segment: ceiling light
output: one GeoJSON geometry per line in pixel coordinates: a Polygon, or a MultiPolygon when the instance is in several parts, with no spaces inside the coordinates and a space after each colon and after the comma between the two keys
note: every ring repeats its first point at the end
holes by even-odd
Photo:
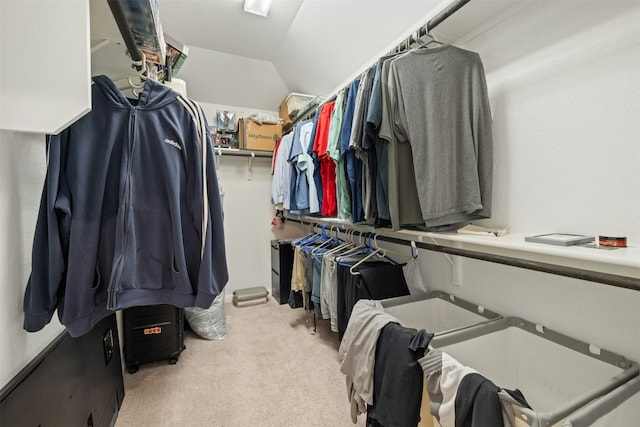
{"type": "Polygon", "coordinates": [[[245,0],[244,5],[244,11],[250,13],[266,17],[269,11],[272,1],[273,0],[245,0]]]}

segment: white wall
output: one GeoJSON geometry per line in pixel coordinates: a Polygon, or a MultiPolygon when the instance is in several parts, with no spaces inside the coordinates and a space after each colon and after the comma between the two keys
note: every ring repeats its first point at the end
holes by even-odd
{"type": "Polygon", "coordinates": [[[492,224],[508,226],[514,232],[569,232],[587,234],[626,234],[631,242],[640,243],[640,197],[633,197],[633,189],[640,187],[639,159],[640,113],[640,81],[637,76],[640,65],[640,4],[636,2],[589,2],[534,2],[498,26],[466,43],[465,48],[479,52],[485,65],[493,115],[494,142],[494,206],[492,224]]]}
{"type": "MultiPolygon", "coordinates": [[[[250,287],[263,286],[271,292],[271,281],[270,240],[278,238],[284,238],[292,234],[287,230],[274,229],[270,224],[275,212],[274,207],[271,203],[271,158],[253,158],[249,169],[249,157],[236,157],[223,154],[217,155],[218,179],[224,191],[223,203],[227,260],[230,278],[226,288],[226,300],[231,299],[234,290],[250,287]]],[[[246,107],[218,104],[200,103],[209,123],[214,123],[216,110],[233,111],[238,112],[238,117],[245,117],[257,113],[264,113],[277,116],[277,112],[246,107]]],[[[190,80],[187,87],[190,95],[197,99],[200,94],[192,92],[190,80]]]]}
{"type": "MultiPolygon", "coordinates": [[[[637,75],[640,68],[640,3],[613,1],[532,2],[504,22],[486,26],[488,31],[465,38],[462,47],[480,53],[485,67],[493,116],[494,142],[494,190],[492,219],[479,222],[485,225],[507,226],[512,233],[570,232],[588,234],[619,233],[628,236],[630,244],[640,248],[640,198],[637,193],[640,183],[640,80],[637,75]]],[[[479,304],[506,316],[518,316],[623,355],[640,363],[640,292],[601,284],[476,260],[420,250],[418,259],[425,281],[431,289],[445,291],[479,304]]],[[[405,254],[408,249],[390,245],[405,254]]]]}
{"type": "MultiPolygon", "coordinates": [[[[494,121],[494,216],[483,223],[510,227],[511,232],[569,232],[589,234],[618,233],[628,236],[630,244],[640,247],[640,198],[637,193],[640,183],[640,101],[640,42],[640,2],[534,2],[519,13],[466,43],[463,47],[480,53],[485,65],[494,121]]],[[[422,272],[429,286],[481,304],[504,315],[516,315],[640,361],[640,292],[465,258],[451,257],[455,266],[442,254],[421,250],[419,257],[422,272]],[[454,285],[454,273],[462,285],[454,285]]]]}
{"type": "Polygon", "coordinates": [[[5,131],[0,131],[0,211],[0,235],[2,239],[0,246],[0,276],[3,280],[0,289],[0,389],[63,330],[55,315],[51,323],[41,331],[36,333],[27,333],[22,329],[23,316],[22,305],[25,288],[31,269],[31,248],[46,169],[44,136],[40,135],[5,131]]]}

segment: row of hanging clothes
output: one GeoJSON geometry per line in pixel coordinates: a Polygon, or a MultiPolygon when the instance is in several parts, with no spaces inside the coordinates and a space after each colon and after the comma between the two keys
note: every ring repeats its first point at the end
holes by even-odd
{"type": "Polygon", "coordinates": [[[395,229],[411,227],[430,230],[455,229],[476,219],[489,218],[491,214],[493,165],[491,115],[483,64],[478,53],[437,42],[427,33],[411,44],[407,42],[403,50],[379,58],[377,62],[315,111],[314,118],[299,122],[281,140],[274,155],[272,202],[279,208],[293,213],[319,215],[395,229]]]}
{"type": "Polygon", "coordinates": [[[343,337],[353,308],[360,299],[380,300],[404,295],[426,293],[427,288],[422,279],[413,249],[410,255],[383,249],[378,245],[376,233],[360,233],[350,230],[344,232],[344,239],[340,238],[338,230],[328,232],[325,224],[319,233],[313,232],[291,241],[294,253],[289,305],[293,308],[304,308],[308,318],[313,315],[315,332],[316,319],[329,320],[331,330],[338,333],[339,341],[343,337]]]}

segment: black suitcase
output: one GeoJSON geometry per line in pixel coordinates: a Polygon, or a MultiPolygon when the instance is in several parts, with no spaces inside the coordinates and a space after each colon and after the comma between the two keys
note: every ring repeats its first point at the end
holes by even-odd
{"type": "Polygon", "coordinates": [[[169,364],[176,364],[181,353],[185,349],[184,342],[184,309],[169,305],[152,305],[127,308],[123,310],[124,344],[123,352],[127,371],[132,374],[138,371],[139,365],[147,363],[168,360],[169,364]]]}

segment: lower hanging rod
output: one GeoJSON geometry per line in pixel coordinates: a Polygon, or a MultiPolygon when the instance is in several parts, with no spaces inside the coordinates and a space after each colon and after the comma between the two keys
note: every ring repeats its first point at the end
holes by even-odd
{"type": "MultiPolygon", "coordinates": [[[[502,255],[488,253],[477,251],[421,242],[414,242],[417,247],[428,250],[510,266],[546,273],[588,281],[638,291],[640,291],[640,279],[631,277],[554,264],[502,255]]],[[[408,245],[410,240],[406,238],[401,238],[379,235],[375,238],[379,241],[404,245],[408,245]]],[[[287,221],[292,221],[321,228],[322,224],[301,219],[287,218],[287,221]]],[[[350,229],[360,229],[341,226],[328,227],[343,233],[350,229]]],[[[377,233],[372,229],[369,233],[377,233]]]]}

